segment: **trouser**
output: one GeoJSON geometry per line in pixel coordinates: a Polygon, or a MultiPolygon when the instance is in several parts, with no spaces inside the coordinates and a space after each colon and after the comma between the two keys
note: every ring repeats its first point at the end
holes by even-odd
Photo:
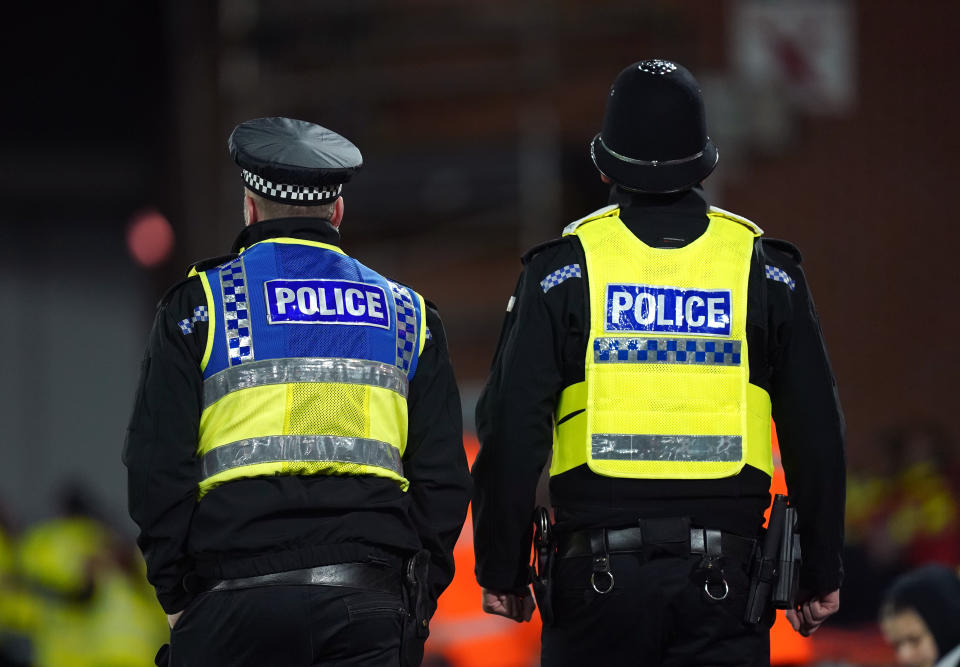
{"type": "Polygon", "coordinates": [[[236,590],[210,591],[203,593],[190,603],[171,632],[170,667],[245,667],[297,667],[314,665],[364,667],[395,667],[400,665],[401,637],[405,612],[400,595],[381,591],[322,585],[275,585],[236,590]]]}
{"type": "MultiPolygon", "coordinates": [[[[724,600],[711,599],[704,589],[701,554],[679,555],[658,555],[638,550],[634,553],[614,553],[609,556],[613,587],[606,595],[596,592],[590,580],[594,570],[591,556],[560,558],[555,563],[553,583],[554,622],[542,630],[542,667],[559,667],[601,664],[607,667],[663,666],[757,667],[769,665],[768,622],[753,627],[743,623],[749,585],[748,562],[725,557],[720,560],[729,591],[724,600]]],[[[598,589],[606,590],[606,579],[601,579],[598,589]]]]}

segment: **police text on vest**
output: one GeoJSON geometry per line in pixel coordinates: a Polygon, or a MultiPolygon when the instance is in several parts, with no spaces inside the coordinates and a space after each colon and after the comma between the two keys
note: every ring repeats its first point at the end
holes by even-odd
{"type": "Polygon", "coordinates": [[[351,281],[322,279],[275,279],[264,283],[269,324],[291,323],[306,324],[336,324],[390,327],[390,313],[384,289],[377,285],[351,281]]]}
{"type": "Polygon", "coordinates": [[[731,292],[727,290],[707,290],[633,284],[607,284],[606,298],[605,330],[625,332],[664,332],[706,335],[729,336],[731,329],[731,292]]]}

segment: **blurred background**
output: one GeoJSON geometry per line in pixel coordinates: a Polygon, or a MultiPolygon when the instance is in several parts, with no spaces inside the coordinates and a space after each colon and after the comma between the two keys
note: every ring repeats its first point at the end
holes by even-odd
{"type": "MultiPolygon", "coordinates": [[[[630,62],[657,57],[683,62],[703,84],[711,135],[720,149],[720,165],[705,184],[712,203],[752,218],[771,236],[796,242],[815,298],[847,418],[849,470],[847,582],[840,616],[790,659],[794,664],[886,665],[894,659],[875,629],[877,603],[890,578],[923,562],[960,563],[957,355],[956,226],[948,191],[958,174],[956,26],[960,24],[960,3],[936,0],[908,5],[894,0],[405,0],[214,0],[197,2],[104,0],[98,3],[18,4],[5,9],[3,100],[0,133],[0,291],[2,370],[0,389],[0,647],[11,665],[147,665],[166,632],[133,545],[120,452],[154,304],[194,260],[226,253],[242,225],[241,181],[226,151],[226,137],[237,122],[257,116],[285,115],[317,122],[351,138],[364,152],[365,168],[347,188],[343,245],[350,254],[418,290],[437,304],[447,329],[468,432],[524,249],[558,235],[564,224],[606,204],[608,194],[589,160],[587,145],[600,126],[608,86],[630,62]],[[85,628],[70,648],[40,635],[52,617],[85,628]],[[99,643],[126,648],[99,654],[99,643]]],[[[430,643],[434,664],[479,665],[486,647],[498,647],[489,665],[536,665],[537,628],[481,616],[471,571],[468,526],[461,541],[457,593],[444,604],[430,643]]]]}

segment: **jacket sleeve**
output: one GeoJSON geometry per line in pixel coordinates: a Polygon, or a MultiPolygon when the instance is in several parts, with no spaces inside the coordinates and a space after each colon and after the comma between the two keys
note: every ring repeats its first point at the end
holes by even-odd
{"type": "Polygon", "coordinates": [[[186,551],[186,541],[194,509],[200,472],[196,455],[202,395],[202,378],[198,363],[206,338],[206,322],[191,322],[187,334],[181,326],[184,319],[188,322],[194,307],[206,303],[198,280],[194,279],[173,292],[158,308],[141,368],[141,374],[123,452],[123,461],[128,471],[128,503],[130,515],[140,528],[138,543],[146,560],[148,578],[155,588],[160,605],[170,614],[182,610],[192,597],[182,587],[182,579],[193,567],[186,551]]]}
{"type": "Polygon", "coordinates": [[[560,313],[566,312],[567,292],[582,289],[581,280],[568,281],[544,294],[539,281],[550,271],[539,256],[528,264],[521,275],[506,315],[491,372],[476,409],[478,435],[482,445],[472,471],[475,485],[473,511],[477,579],[481,586],[498,591],[522,590],[528,583],[527,568],[531,545],[532,521],[538,482],[552,446],[553,416],[558,395],[563,383],[564,336],[560,313]],[[550,298],[553,308],[548,306],[546,296],[550,298]]]}
{"type": "Polygon", "coordinates": [[[770,293],[772,349],[776,351],[772,360],[771,394],[773,417],[776,424],[782,461],[792,504],[797,506],[803,558],[800,587],[816,595],[838,589],[843,579],[841,556],[844,531],[845,481],[844,422],[837,391],[816,312],[804,275],[798,264],[784,256],[771,253],[794,282],[792,290],[784,283],[768,281],[769,290],[778,290],[780,298],[770,293]]]}
{"type": "Polygon", "coordinates": [[[441,320],[436,311],[428,306],[426,322],[431,335],[420,357],[415,375],[410,384],[408,440],[403,459],[405,476],[410,482],[410,515],[423,546],[431,554],[430,581],[431,597],[434,603],[453,579],[454,571],[453,550],[464,523],[471,492],[471,482],[463,442],[461,405],[441,320]]]}

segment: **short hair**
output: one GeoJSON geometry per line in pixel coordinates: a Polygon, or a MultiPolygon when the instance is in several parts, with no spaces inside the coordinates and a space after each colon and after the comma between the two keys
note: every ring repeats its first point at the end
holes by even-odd
{"type": "Polygon", "coordinates": [[[329,219],[334,213],[336,201],[321,205],[306,206],[283,203],[270,200],[245,187],[243,191],[255,201],[262,220],[292,217],[317,217],[329,219]]]}

